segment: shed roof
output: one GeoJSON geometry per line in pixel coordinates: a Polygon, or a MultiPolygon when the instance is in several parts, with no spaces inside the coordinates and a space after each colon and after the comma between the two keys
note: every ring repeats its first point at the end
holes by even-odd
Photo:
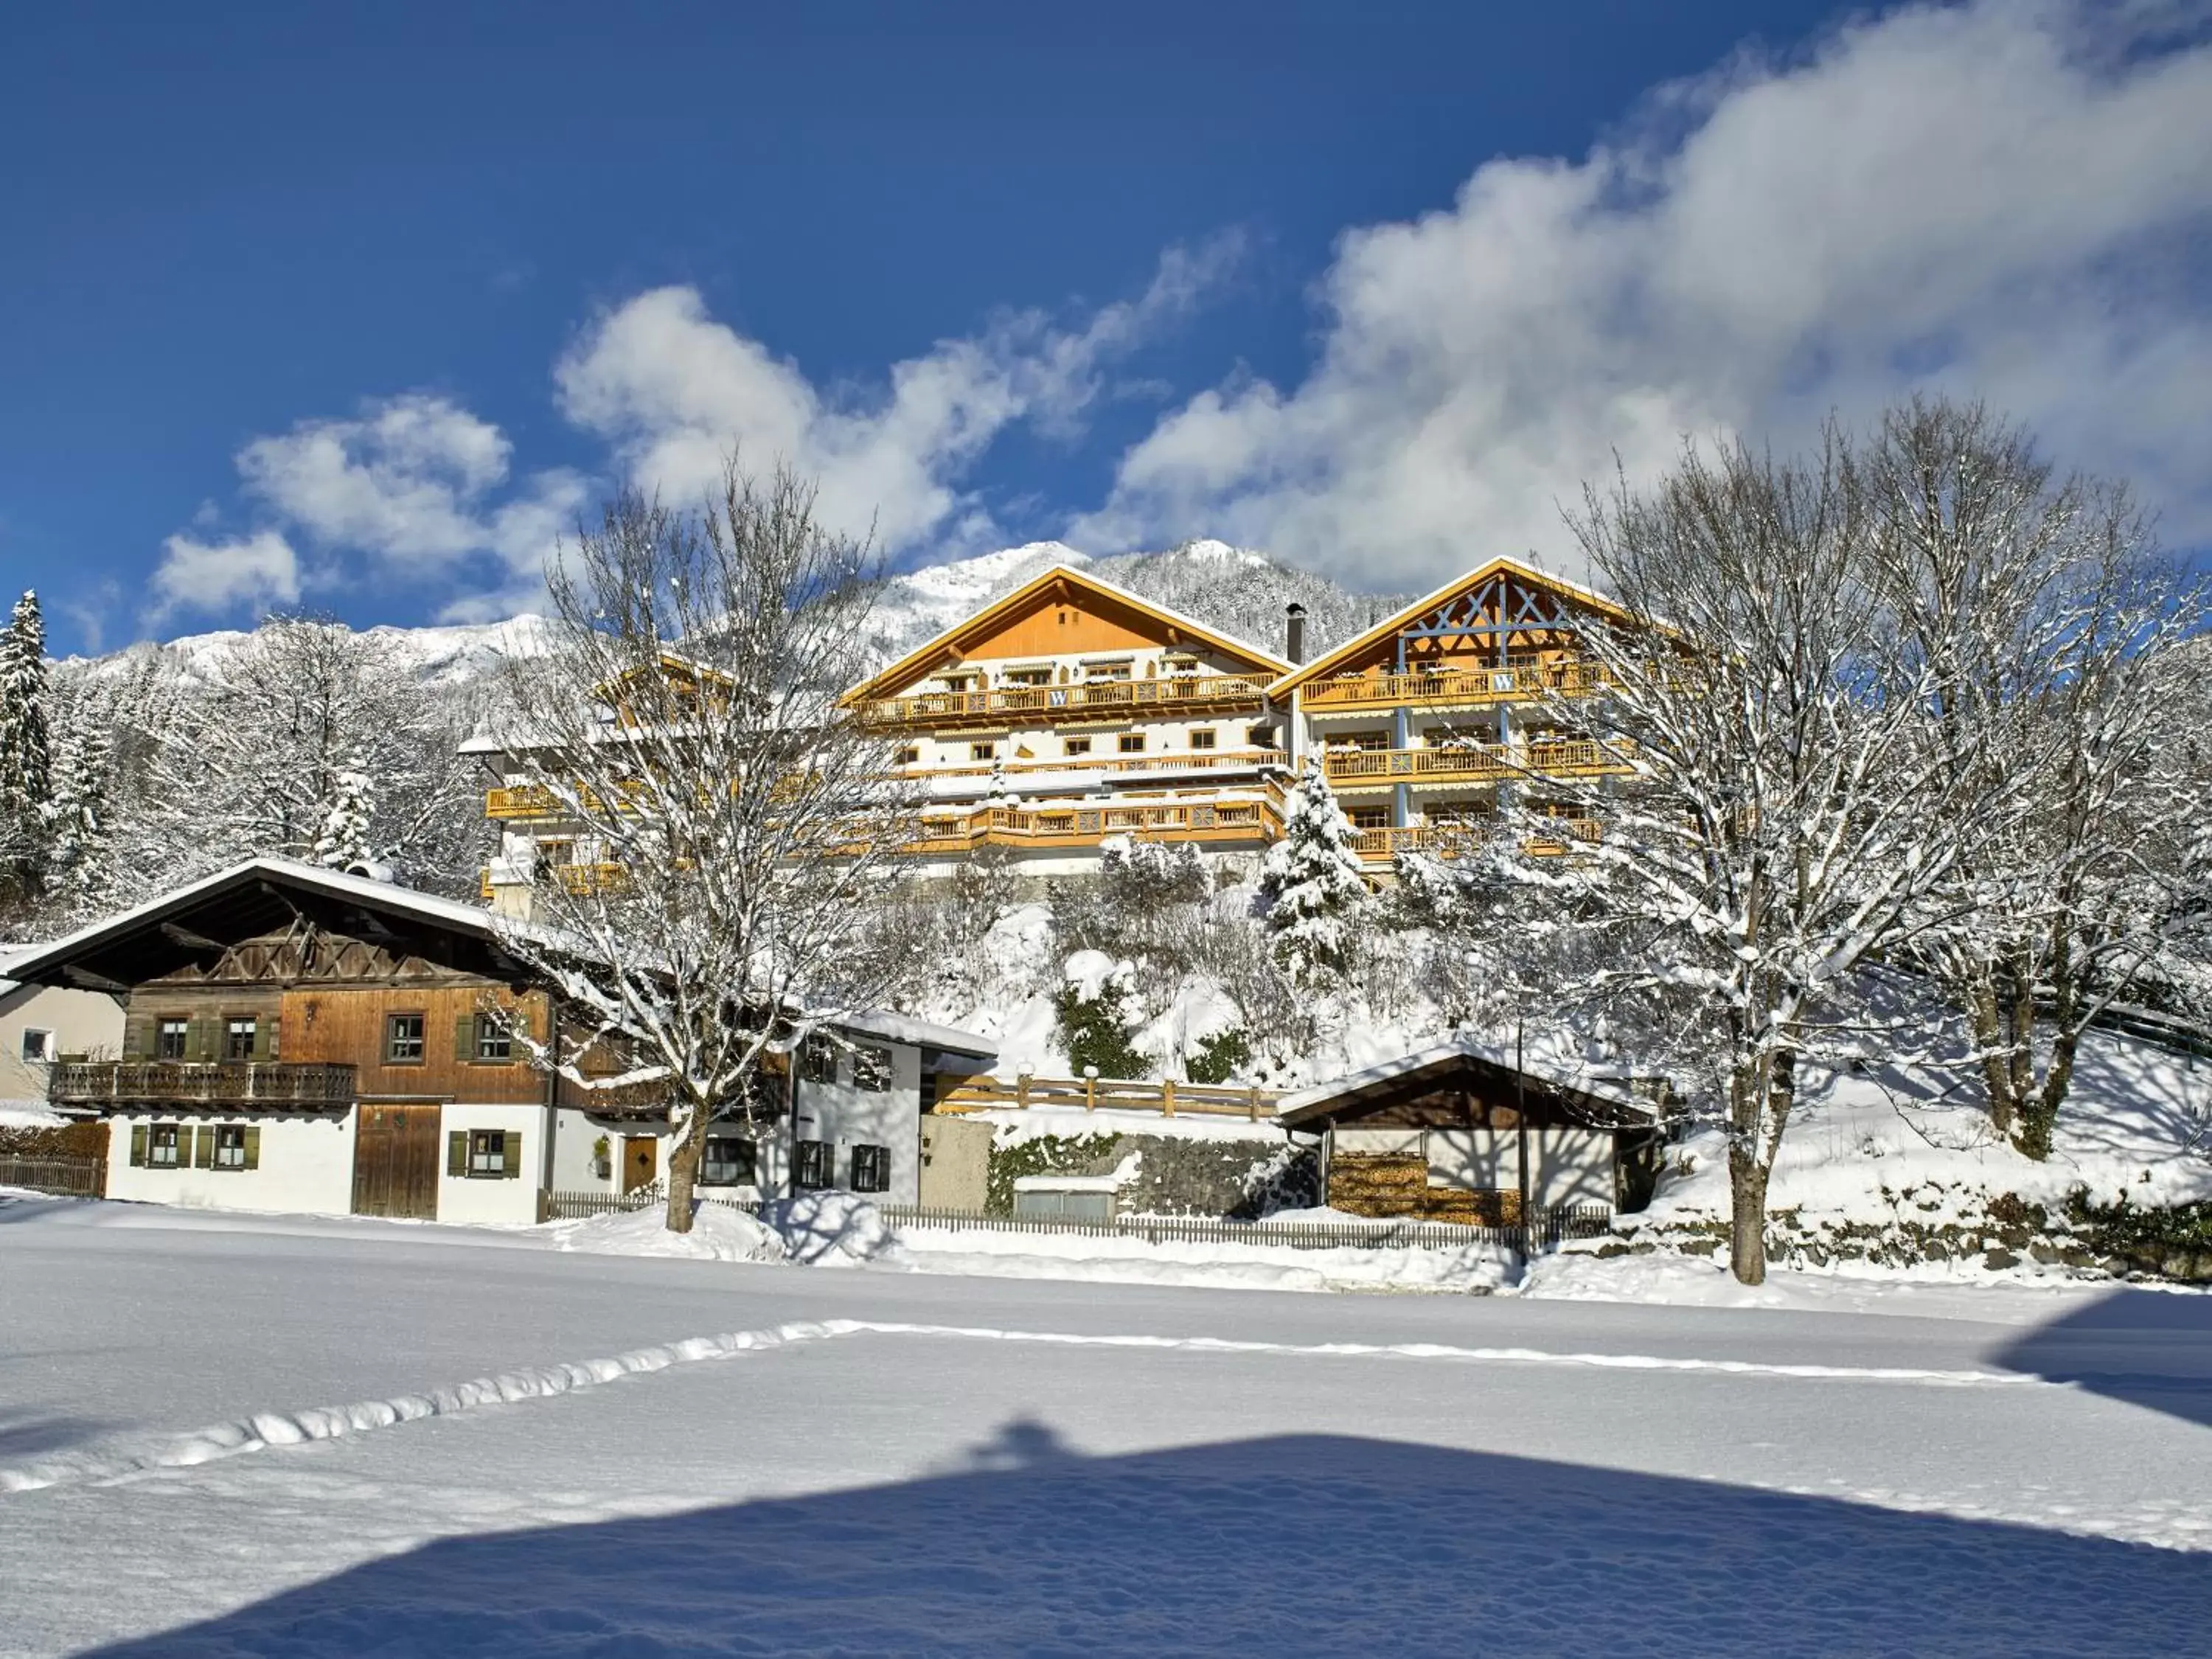
{"type": "Polygon", "coordinates": [[[1396,1097],[1404,1088],[1474,1066],[1508,1079],[1516,1075],[1607,1120],[1643,1122],[1652,1119],[1651,1107],[1629,1092],[1619,1077],[1588,1069],[1565,1067],[1523,1056],[1517,1068],[1510,1052],[1462,1034],[1282,1097],[1276,1108],[1277,1123],[1290,1128],[1317,1128],[1340,1116],[1352,1115],[1396,1097]]]}

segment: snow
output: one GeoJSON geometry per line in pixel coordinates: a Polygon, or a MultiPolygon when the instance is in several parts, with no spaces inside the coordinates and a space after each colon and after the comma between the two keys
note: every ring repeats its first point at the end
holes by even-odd
{"type": "Polygon", "coordinates": [[[579,1221],[551,1224],[550,1229],[559,1249],[597,1254],[726,1261],[772,1261],[782,1259],[786,1253],[778,1233],[747,1214],[726,1206],[702,1205],[696,1209],[692,1231],[684,1235],[669,1231],[665,1203],[629,1213],[613,1212],[579,1221]]]}
{"type": "Polygon", "coordinates": [[[0,1465],[2,1486],[0,1560],[9,1652],[237,1653],[904,1651],[1449,1652],[1594,1652],[2197,1653],[2211,1610],[2212,1298],[2118,1291],[2004,1303],[2001,1319],[1456,1297],[1318,1297],[769,1266],[561,1252],[533,1234],[365,1223],[278,1226],[210,1215],[94,1221],[125,1206],[21,1205],[9,1212],[0,1292],[0,1465]]]}

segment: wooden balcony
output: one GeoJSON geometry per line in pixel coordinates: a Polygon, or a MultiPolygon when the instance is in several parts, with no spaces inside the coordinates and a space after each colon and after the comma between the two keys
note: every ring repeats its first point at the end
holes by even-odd
{"type": "MultiPolygon", "coordinates": [[[[1425,852],[1445,857],[1454,856],[1464,845],[1470,833],[1459,826],[1449,824],[1425,824],[1363,830],[1356,832],[1356,848],[1363,860],[1381,863],[1401,851],[1425,852]]],[[[1601,840],[1601,825],[1597,820],[1557,820],[1564,834],[1533,836],[1522,842],[1522,850],[1534,857],[1561,857],[1577,846],[1601,840]]]]}
{"type": "Polygon", "coordinates": [[[1056,759],[1030,759],[946,766],[916,761],[896,769],[893,775],[908,782],[959,778],[985,778],[1001,774],[1012,781],[1030,775],[1077,773],[1109,775],[1157,774],[1185,771],[1255,770],[1267,766],[1288,771],[1288,756],[1276,748],[1076,756],[1056,759]]]}
{"type": "Polygon", "coordinates": [[[518,786],[493,788],[487,793],[486,816],[495,820],[519,820],[561,817],[564,809],[551,791],[540,786],[518,786]]]}
{"type": "Polygon", "coordinates": [[[1419,784],[1492,783],[1524,777],[1594,775],[1629,771],[1626,750],[1619,745],[1574,740],[1505,744],[1468,744],[1404,750],[1333,750],[1323,754],[1324,772],[1333,785],[1345,788],[1383,787],[1403,782],[1419,784]]]}
{"type": "MultiPolygon", "coordinates": [[[[597,891],[618,891],[627,884],[628,872],[620,863],[555,864],[546,866],[547,872],[558,880],[566,891],[582,896],[597,891]]],[[[488,867],[480,869],[479,895],[487,901],[492,897],[496,885],[492,871],[488,867]]],[[[525,884],[519,875],[512,884],[525,884]]]]}
{"type": "Polygon", "coordinates": [[[1403,707],[1443,709],[1462,709],[1533,701],[1547,693],[1581,696],[1601,690],[1609,680],[1602,665],[1589,662],[1522,663],[1489,670],[1455,672],[1416,672],[1311,681],[1296,690],[1302,711],[1313,714],[1354,714],[1403,707]]]}
{"type": "Polygon", "coordinates": [[[878,728],[933,729],[957,726],[1028,724],[1110,720],[1170,712],[1218,714],[1260,711],[1264,702],[1265,681],[1236,676],[1199,674],[1146,679],[1047,686],[1006,686],[986,690],[938,693],[866,702],[860,705],[861,719],[878,728]]]}
{"type": "Polygon", "coordinates": [[[351,1105],[356,1097],[355,1067],[349,1064],[264,1062],[184,1062],[126,1060],[61,1063],[52,1068],[47,1090],[50,1104],[78,1106],[191,1105],[325,1109],[351,1105]]]}
{"type": "Polygon", "coordinates": [[[1282,836],[1281,809],[1273,799],[1240,801],[1175,802],[1094,806],[987,807],[960,815],[931,814],[923,818],[919,836],[898,849],[909,855],[957,855],[988,845],[1032,850],[1091,848],[1110,836],[1164,842],[1263,845],[1282,836]]]}

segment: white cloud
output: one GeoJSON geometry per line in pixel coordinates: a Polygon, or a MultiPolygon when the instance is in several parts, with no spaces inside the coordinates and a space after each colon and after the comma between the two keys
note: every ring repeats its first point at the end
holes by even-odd
{"type": "Polygon", "coordinates": [[[2212,380],[2203,240],[2212,199],[2212,47],[2195,35],[2203,9],[1988,0],[1956,9],[1916,8],[1850,24],[1788,66],[1740,60],[1653,98],[1635,130],[1579,161],[1503,159],[1479,168],[1448,211],[1348,233],[1322,287],[1328,319],[1321,361],[1294,389],[1249,381],[1201,393],[1124,456],[1110,501],[1068,532],[1085,544],[1156,544],[1199,532],[1264,547],[1369,586],[1420,586],[1491,552],[1530,550],[1572,563],[1558,509],[1620,457],[1632,476],[1649,476],[1673,459],[1683,434],[1745,434],[1793,444],[1832,406],[1859,417],[1914,385],[1980,396],[2038,428],[2057,456],[2134,476],[2182,536],[2212,534],[2212,479],[2204,473],[2203,389],[2212,380]]]}
{"type": "Polygon", "coordinates": [[[276,606],[297,604],[301,592],[300,564],[294,550],[281,533],[266,529],[242,540],[208,544],[179,533],[166,539],[163,557],[152,579],[152,601],[147,620],[159,622],[183,610],[217,614],[244,607],[258,616],[276,606]]]}
{"type": "Polygon", "coordinates": [[[696,289],[678,286],[645,292],[599,316],[556,370],[563,410],[573,422],[612,442],[634,479],[674,496],[690,496],[713,487],[733,445],[757,467],[782,460],[820,481],[822,512],[830,523],[859,532],[873,522],[882,545],[895,550],[953,533],[969,540],[993,534],[988,514],[961,487],[965,472],[1000,432],[1020,419],[1067,433],[1102,389],[1107,366],[1189,308],[1238,254],[1236,240],[1225,237],[1194,253],[1171,250],[1141,298],[1103,307],[1079,328],[1060,328],[1034,310],[1001,317],[977,337],[945,340],[890,369],[887,386],[870,397],[827,396],[794,364],[712,318],[696,289]]]}
{"type": "MultiPolygon", "coordinates": [[[[511,445],[500,428],[443,398],[417,392],[370,404],[355,418],[306,420],[287,433],[251,441],[235,458],[246,489],[285,525],[334,556],[333,583],[349,580],[343,556],[365,556],[370,580],[397,574],[437,590],[460,588],[441,611],[448,618],[502,617],[543,601],[543,564],[586,499],[586,481],[562,469],[536,473],[508,489],[511,445]]],[[[235,546],[286,545],[272,531],[235,546]]],[[[207,552],[203,544],[179,536],[169,546],[207,552]]],[[[300,582],[295,561],[286,601],[296,600],[300,582]]],[[[243,586],[228,604],[256,602],[243,586]]],[[[222,589],[202,609],[222,608],[222,589]]]]}

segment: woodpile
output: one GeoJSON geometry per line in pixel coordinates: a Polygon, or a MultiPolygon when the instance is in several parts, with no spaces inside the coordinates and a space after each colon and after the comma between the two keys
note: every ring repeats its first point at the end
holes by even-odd
{"type": "Polygon", "coordinates": [[[1353,1214],[1377,1218],[1403,1218],[1486,1226],[1511,1225],[1519,1220],[1519,1194],[1516,1191],[1481,1191],[1430,1185],[1427,1159],[1419,1155],[1338,1153],[1330,1159],[1327,1200],[1328,1206],[1353,1214]]]}

